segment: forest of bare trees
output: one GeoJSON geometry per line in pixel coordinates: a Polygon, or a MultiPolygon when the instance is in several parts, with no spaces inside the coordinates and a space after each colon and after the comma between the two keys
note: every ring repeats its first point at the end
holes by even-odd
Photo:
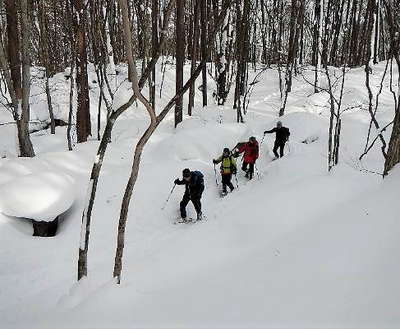
{"type": "MultiPolygon", "coordinates": [[[[236,111],[237,122],[244,122],[246,111],[246,94],[251,85],[249,70],[272,68],[278,70],[281,104],[276,114],[282,116],[292,89],[292,78],[301,73],[303,67],[312,66],[315,73],[312,82],[315,92],[327,92],[330,96],[330,116],[328,160],[330,169],[338,162],[341,125],[343,87],[346,73],[352,68],[361,67],[365,69],[365,84],[369,94],[369,110],[372,126],[381,132],[387,129],[376,118],[375,95],[371,94],[369,77],[375,63],[387,62],[386,74],[392,74],[393,67],[400,69],[400,2],[395,0],[133,0],[0,0],[0,32],[1,104],[11,112],[17,128],[19,155],[23,157],[34,157],[35,153],[29,134],[30,108],[30,71],[33,66],[43,68],[50,122],[51,133],[55,132],[55,122],[49,78],[69,68],[70,98],[70,110],[68,128],[68,146],[71,151],[75,144],[85,142],[91,137],[100,140],[96,161],[93,165],[88,192],[88,202],[82,214],[82,238],[79,254],[78,279],[86,276],[91,217],[100,171],[115,121],[136,101],[143,104],[149,116],[149,125],[136,145],[131,174],[125,192],[119,220],[118,239],[114,276],[120,280],[124,235],[129,203],[138,174],[142,151],[154,131],[167,114],[174,108],[176,128],[186,115],[192,115],[196,93],[202,93],[202,107],[207,105],[207,84],[211,78],[218,88],[213,96],[217,105],[224,105],[230,92],[234,94],[233,107],[236,111]],[[155,96],[155,86],[162,78],[162,73],[156,70],[156,64],[163,58],[174,59],[176,66],[175,96],[161,110],[155,96]],[[108,111],[106,125],[101,129],[92,129],[96,118],[91,118],[88,73],[88,64],[94,65],[100,90],[99,104],[108,111]],[[116,89],[111,80],[119,74],[117,64],[127,64],[132,91],[129,101],[116,108],[112,104],[116,89]],[[341,69],[342,75],[333,77],[329,69],[333,66],[341,69]],[[190,79],[184,79],[184,65],[190,65],[190,79]],[[321,78],[327,78],[328,88],[320,87],[321,78]],[[188,92],[188,106],[184,108],[183,97],[188,92]],[[202,88],[193,87],[197,78],[201,82],[202,88]],[[342,90],[335,94],[332,86],[341,86],[342,90]],[[142,94],[142,90],[147,85],[148,94],[142,94]],[[98,136],[93,136],[93,131],[99,131],[98,136]]],[[[375,142],[380,143],[385,160],[384,171],[385,176],[400,160],[400,92],[393,93],[395,108],[390,140],[385,140],[381,133],[375,139],[369,133],[365,148],[365,155],[375,142]]]]}

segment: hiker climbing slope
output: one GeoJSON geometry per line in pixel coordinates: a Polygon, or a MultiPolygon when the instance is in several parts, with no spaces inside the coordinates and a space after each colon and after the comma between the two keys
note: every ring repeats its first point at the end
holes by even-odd
{"type": "Polygon", "coordinates": [[[264,131],[264,135],[267,134],[272,133],[276,133],[276,138],[274,144],[273,151],[276,158],[283,157],[284,155],[284,149],[285,145],[288,140],[290,135],[290,131],[287,127],[283,127],[281,121],[278,121],[276,127],[270,130],[264,131]],[[277,151],[279,147],[279,155],[277,151]]]}
{"type": "Polygon", "coordinates": [[[246,172],[246,173],[245,177],[251,179],[253,178],[254,170],[255,163],[259,156],[259,148],[258,143],[255,137],[252,136],[247,143],[238,143],[236,147],[237,151],[233,156],[238,157],[240,153],[244,153],[243,159],[242,170],[246,172]]]}
{"type": "Polygon", "coordinates": [[[191,171],[187,168],[182,171],[183,178],[182,180],[178,179],[179,178],[175,179],[174,183],[178,185],[185,185],[185,192],[182,199],[180,203],[180,211],[182,220],[186,221],[187,218],[186,207],[191,200],[197,213],[197,220],[202,220],[201,201],[202,194],[204,190],[204,178],[203,174],[199,171],[191,171]]]}
{"type": "Polygon", "coordinates": [[[231,181],[232,177],[232,173],[233,174],[235,175],[237,171],[236,162],[229,149],[230,148],[224,148],[223,153],[221,156],[216,159],[213,159],[213,163],[216,164],[221,163],[220,172],[221,172],[222,184],[222,195],[226,195],[227,193],[227,186],[230,188],[231,192],[235,189],[231,181]]]}

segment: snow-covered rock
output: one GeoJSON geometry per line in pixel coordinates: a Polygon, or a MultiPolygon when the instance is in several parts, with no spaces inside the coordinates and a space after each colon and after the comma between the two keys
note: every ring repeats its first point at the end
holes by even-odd
{"type": "Polygon", "coordinates": [[[25,175],[10,181],[0,186],[0,211],[8,216],[21,217],[27,218],[39,221],[52,221],[58,216],[70,208],[74,200],[74,180],[68,175],[51,171],[25,175]]]}

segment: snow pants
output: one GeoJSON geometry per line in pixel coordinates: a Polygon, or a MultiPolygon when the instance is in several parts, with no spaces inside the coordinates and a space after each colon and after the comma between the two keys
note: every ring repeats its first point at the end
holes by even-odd
{"type": "Polygon", "coordinates": [[[230,174],[221,174],[222,180],[222,182],[223,192],[227,192],[227,186],[229,187],[231,191],[235,188],[234,187],[231,181],[232,177],[232,174],[228,173],[230,174]]]}
{"type": "Polygon", "coordinates": [[[275,140],[274,146],[273,148],[273,152],[274,154],[277,158],[285,156],[284,155],[284,151],[285,143],[287,142],[283,141],[279,141],[275,140]],[[279,155],[277,151],[279,147],[279,155]]]}
{"type": "Polygon", "coordinates": [[[246,177],[250,179],[254,178],[253,177],[254,171],[254,167],[255,163],[250,163],[243,161],[242,168],[242,170],[246,172],[246,177]],[[247,169],[247,166],[249,166],[249,169],[247,169]]]}
{"type": "Polygon", "coordinates": [[[186,207],[190,200],[193,204],[197,214],[200,214],[201,212],[201,194],[197,197],[196,195],[196,198],[191,198],[189,194],[187,193],[185,193],[180,203],[180,211],[182,219],[183,218],[187,218],[186,207]]]}

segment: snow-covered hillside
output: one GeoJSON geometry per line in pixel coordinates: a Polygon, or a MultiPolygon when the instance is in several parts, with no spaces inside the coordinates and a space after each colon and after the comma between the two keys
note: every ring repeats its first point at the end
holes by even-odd
{"type": "MultiPolygon", "coordinates": [[[[400,170],[398,165],[385,180],[375,172],[383,172],[383,159],[378,143],[361,163],[358,159],[364,148],[369,122],[363,68],[348,72],[344,101],[347,106],[365,106],[344,112],[339,165],[327,173],[327,151],[329,114],[327,93],[317,93],[299,75],[294,81],[293,91],[289,96],[286,115],[280,119],[292,132],[283,158],[273,162],[271,149],[275,137],[267,134],[263,141],[254,179],[247,182],[242,171],[238,172],[238,188],[221,200],[215,180],[212,159],[220,155],[223,149],[254,136],[261,142],[264,130],[275,127],[280,101],[276,70],[269,69],[264,72],[254,90],[244,124],[235,123],[236,114],[230,103],[223,109],[212,104],[203,110],[199,93],[194,115],[174,129],[173,114],[167,117],[146,146],[129,213],[121,285],[116,285],[112,278],[119,210],[133,156],[133,149],[148,121],[144,109],[134,106],[121,117],[116,125],[102,171],[94,210],[88,262],[88,277],[76,284],[81,215],[91,167],[99,143],[94,140],[78,145],[73,152],[66,151],[66,129],[58,126],[56,136],[42,130],[31,135],[38,156],[32,159],[16,159],[12,139],[12,125],[0,126],[0,149],[5,158],[0,159],[0,184],[8,184],[22,175],[34,175],[46,171],[57,171],[73,177],[76,184],[75,204],[62,216],[58,235],[53,238],[33,238],[30,222],[0,214],[0,310],[1,328],[400,328],[399,252],[400,248],[399,202],[400,170]],[[175,180],[185,167],[202,171],[205,177],[206,187],[202,201],[206,219],[196,224],[173,225],[184,189],[177,185],[164,210],[163,206],[175,180]],[[307,139],[316,141],[309,144],[301,142],[307,139]]],[[[393,98],[386,81],[377,115],[383,126],[393,120],[393,98]]],[[[172,66],[167,72],[162,99],[158,99],[158,112],[174,93],[175,79],[172,66]]],[[[63,82],[64,95],[56,99],[60,107],[59,118],[64,117],[68,107],[67,83],[63,82]]],[[[378,90],[384,64],[373,67],[373,92],[378,90]]],[[[121,87],[119,102],[129,96],[129,85],[125,82],[121,87]]],[[[46,118],[38,95],[32,109],[46,118]]],[[[0,109],[1,121],[10,121],[6,114],[0,109]]],[[[97,108],[93,97],[93,124],[97,108]]],[[[195,211],[189,203],[189,215],[195,211]]],[[[390,130],[384,134],[389,139],[390,130]]],[[[210,96],[214,87],[210,84],[210,96]]]]}

